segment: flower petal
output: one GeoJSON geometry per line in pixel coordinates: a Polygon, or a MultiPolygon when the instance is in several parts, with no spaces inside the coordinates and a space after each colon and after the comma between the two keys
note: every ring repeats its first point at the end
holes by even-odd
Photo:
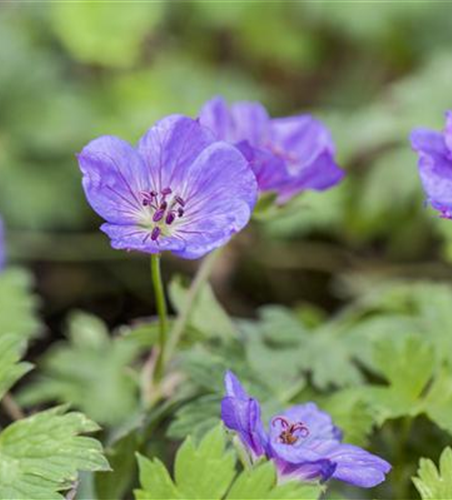
{"type": "Polygon", "coordinates": [[[415,151],[430,154],[446,156],[448,152],[443,135],[439,132],[422,128],[418,128],[411,131],[410,138],[411,146],[415,151]]]}
{"type": "Polygon", "coordinates": [[[187,181],[186,174],[188,168],[206,147],[214,142],[212,134],[195,120],[179,115],[172,115],[157,122],[139,141],[138,150],[145,162],[150,172],[153,188],[158,191],[168,187],[174,190],[176,186],[184,186],[187,181]]]}
{"type": "Polygon", "coordinates": [[[257,185],[255,177],[246,160],[237,148],[222,142],[217,142],[205,149],[192,165],[187,165],[184,177],[184,184],[178,186],[178,192],[186,202],[184,217],[174,230],[174,234],[183,239],[186,245],[183,251],[177,254],[183,257],[188,258],[198,258],[210,251],[226,243],[234,233],[238,232],[248,223],[257,198],[257,185]]]}
{"type": "Polygon", "coordinates": [[[340,444],[334,450],[329,452],[327,458],[337,465],[332,477],[359,487],[368,488],[376,486],[385,480],[385,475],[391,470],[391,466],[387,461],[356,446],[345,444],[340,444]]]}
{"type": "Polygon", "coordinates": [[[154,254],[166,251],[180,252],[186,244],[181,240],[172,236],[167,236],[154,241],[151,238],[151,230],[134,225],[103,224],[100,229],[109,236],[111,240],[111,246],[116,249],[131,250],[154,254]]]}
{"type": "Polygon", "coordinates": [[[343,170],[336,164],[332,155],[328,152],[324,152],[311,163],[302,168],[296,176],[292,175],[286,178],[278,187],[279,196],[278,201],[283,204],[293,196],[305,190],[310,189],[320,191],[325,190],[339,183],[343,178],[345,174],[343,170]]]}
{"type": "Polygon", "coordinates": [[[250,397],[241,384],[239,380],[232,372],[228,370],[225,375],[224,379],[224,383],[227,396],[232,397],[244,399],[248,399],[250,397]]]}
{"type": "Polygon", "coordinates": [[[303,481],[319,480],[323,482],[331,478],[336,469],[336,465],[327,459],[321,459],[311,462],[305,462],[301,464],[295,464],[287,462],[283,460],[274,460],[278,471],[278,475],[281,477],[282,481],[287,481],[295,479],[303,481]]]}
{"type": "Polygon", "coordinates": [[[149,177],[146,167],[137,153],[127,142],[113,136],[104,136],[90,142],[78,156],[79,165],[83,175],[83,185],[88,202],[97,213],[110,223],[125,224],[132,223],[138,218],[142,208],[140,197],[140,192],[149,189],[149,177]]]}
{"type": "Polygon", "coordinates": [[[215,97],[204,105],[200,112],[199,117],[200,123],[210,129],[218,140],[223,140],[233,144],[245,141],[252,146],[260,146],[268,137],[270,120],[267,112],[263,106],[256,102],[248,102],[244,101],[235,103],[229,108],[225,100],[221,97],[215,97]]]}
{"type": "Polygon", "coordinates": [[[237,378],[232,372],[228,371],[225,376],[225,381],[226,397],[223,398],[221,405],[221,416],[226,427],[237,432],[244,444],[249,448],[252,453],[253,457],[258,457],[265,453],[268,439],[263,427],[259,402],[248,395],[237,378]]]}

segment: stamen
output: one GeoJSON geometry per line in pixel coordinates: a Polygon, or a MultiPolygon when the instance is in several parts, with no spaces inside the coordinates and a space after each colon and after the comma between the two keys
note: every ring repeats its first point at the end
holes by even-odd
{"type": "Polygon", "coordinates": [[[175,199],[176,203],[177,203],[183,207],[185,207],[185,202],[180,196],[176,195],[174,199],[175,199]]]}
{"type": "Polygon", "coordinates": [[[163,209],[160,209],[156,210],[153,216],[153,221],[156,222],[160,221],[164,216],[165,212],[165,210],[163,209]]]}
{"type": "Polygon", "coordinates": [[[164,196],[166,196],[172,193],[172,191],[170,187],[167,187],[161,190],[161,194],[164,196]]]}
{"type": "Polygon", "coordinates": [[[162,210],[166,210],[168,206],[168,203],[165,201],[163,201],[160,205],[159,209],[160,208],[162,210]]]}
{"type": "Polygon", "coordinates": [[[272,421],[272,425],[275,426],[278,421],[280,421],[283,428],[285,429],[289,427],[290,426],[289,422],[286,418],[279,416],[280,417],[275,417],[272,421]]]}
{"type": "Polygon", "coordinates": [[[184,214],[184,209],[179,207],[177,211],[179,218],[183,216],[184,214]]]}
{"type": "Polygon", "coordinates": [[[171,225],[175,219],[176,217],[176,215],[174,211],[170,211],[167,215],[165,220],[166,224],[171,225]]]}
{"type": "Polygon", "coordinates": [[[308,428],[303,422],[299,422],[291,426],[291,432],[293,433],[297,431],[300,431],[300,436],[303,437],[307,437],[310,433],[308,428]]]}
{"type": "Polygon", "coordinates": [[[157,226],[153,228],[151,235],[151,239],[154,241],[156,241],[160,235],[161,233],[161,229],[157,226]]]}

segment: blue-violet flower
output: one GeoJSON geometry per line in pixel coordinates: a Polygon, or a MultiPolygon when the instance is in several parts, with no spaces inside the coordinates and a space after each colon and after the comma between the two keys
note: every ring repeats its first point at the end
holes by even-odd
{"type": "Polygon", "coordinates": [[[170,251],[179,256],[190,259],[198,258],[227,242],[233,234],[241,230],[248,222],[257,198],[257,184],[247,161],[238,149],[227,143],[217,141],[208,129],[200,125],[198,121],[177,114],[160,120],[142,137],[136,149],[117,137],[104,136],[90,142],[77,157],[83,176],[83,186],[88,200],[92,207],[107,222],[100,227],[111,239],[112,246],[117,249],[135,250],[150,253],[170,251]]]}
{"type": "Polygon", "coordinates": [[[222,419],[227,428],[236,431],[243,443],[249,451],[253,459],[264,455],[275,462],[280,478],[297,478],[304,481],[317,480],[324,482],[331,478],[343,481],[359,487],[369,488],[381,483],[391,468],[388,462],[356,446],[342,443],[342,433],[333,423],[331,417],[312,403],[294,406],[270,419],[268,432],[265,431],[261,418],[260,404],[257,400],[249,396],[233,373],[227,372],[225,379],[226,394],[222,401],[222,419]]]}
{"type": "Polygon", "coordinates": [[[418,154],[418,162],[420,178],[427,198],[427,202],[435,209],[439,211],[442,217],[452,219],[452,110],[446,113],[446,125],[443,132],[439,132],[423,128],[418,128],[412,131],[410,138],[412,147],[418,154]]]}
{"type": "Polygon", "coordinates": [[[211,129],[218,139],[224,140],[236,145],[248,159],[257,179],[260,191],[273,191],[277,193],[279,203],[284,203],[297,194],[307,189],[324,190],[337,184],[344,177],[344,172],[337,165],[334,159],[335,148],[328,129],[319,121],[308,115],[301,115],[283,118],[271,119],[263,106],[256,102],[238,102],[228,106],[222,97],[216,97],[205,104],[201,110],[199,118],[200,122],[211,129]]]}

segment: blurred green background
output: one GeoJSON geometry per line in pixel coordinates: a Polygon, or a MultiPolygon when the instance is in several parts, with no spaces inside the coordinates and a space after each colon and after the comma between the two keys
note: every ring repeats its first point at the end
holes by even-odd
{"type": "MultiPolygon", "coordinates": [[[[111,3],[106,2],[2,3],[0,11],[0,212],[6,220],[10,261],[29,264],[35,272],[46,321],[56,333],[67,310],[76,306],[97,313],[112,325],[154,312],[145,258],[111,250],[106,237],[97,230],[101,222],[85,202],[75,155],[92,137],[113,133],[133,142],[158,118],[175,111],[195,116],[204,101],[219,93],[231,99],[261,100],[274,116],[310,112],[323,119],[333,132],[340,163],[349,173],[341,186],[326,193],[308,193],[267,219],[255,222],[235,240],[224,255],[215,277],[220,297],[229,311],[247,317],[259,305],[271,302],[293,305],[307,301],[333,311],[362,286],[388,277],[451,278],[448,262],[452,257],[452,222],[441,220],[424,207],[415,158],[406,139],[412,126],[442,127],[444,110],[452,106],[452,27],[451,4],[440,2],[285,2],[179,1],[111,3]]],[[[198,264],[167,259],[165,273],[192,272],[198,264]]]]}

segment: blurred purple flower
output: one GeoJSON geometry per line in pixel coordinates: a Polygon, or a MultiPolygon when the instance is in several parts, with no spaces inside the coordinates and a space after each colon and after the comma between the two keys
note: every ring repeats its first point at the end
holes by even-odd
{"type": "Polygon", "coordinates": [[[5,249],[4,232],[4,228],[2,219],[0,217],[0,272],[2,271],[5,265],[6,258],[5,253],[5,249]]]}
{"type": "Polygon", "coordinates": [[[179,256],[190,259],[198,258],[227,242],[233,234],[241,230],[248,222],[257,197],[257,185],[247,161],[236,148],[224,142],[217,142],[210,132],[196,121],[186,117],[174,115],[157,122],[140,140],[136,149],[121,139],[110,136],[104,136],[90,142],[77,157],[83,176],[83,184],[86,196],[93,209],[108,222],[100,227],[111,239],[112,246],[117,249],[136,250],[149,253],[170,251],[179,256]]]}
{"type": "Polygon", "coordinates": [[[442,217],[452,219],[452,110],[446,113],[446,125],[443,132],[439,132],[423,128],[418,128],[412,131],[410,138],[412,147],[418,154],[419,159],[418,163],[420,176],[423,187],[427,197],[427,202],[435,209],[439,211],[442,217]]]}
{"type": "Polygon", "coordinates": [[[284,203],[297,194],[307,189],[325,190],[340,182],[345,173],[336,164],[334,159],[335,149],[329,132],[323,124],[309,115],[301,115],[285,118],[271,119],[263,106],[259,103],[247,102],[237,102],[228,107],[226,102],[220,97],[216,97],[205,104],[201,110],[199,118],[200,122],[211,129],[218,139],[224,140],[236,145],[249,160],[257,179],[260,191],[273,191],[277,193],[279,203],[284,203]]]}
{"type": "Polygon", "coordinates": [[[275,416],[270,420],[268,433],[265,432],[261,419],[259,402],[248,395],[234,374],[227,372],[225,379],[226,394],[222,401],[222,419],[226,427],[237,432],[242,441],[249,450],[254,459],[264,454],[275,463],[280,476],[284,478],[297,478],[301,480],[319,480],[323,482],[333,478],[361,487],[367,488],[375,486],[385,480],[385,476],[391,469],[390,463],[356,446],[341,443],[342,433],[333,423],[331,417],[320,409],[313,403],[295,406],[275,416]]]}

